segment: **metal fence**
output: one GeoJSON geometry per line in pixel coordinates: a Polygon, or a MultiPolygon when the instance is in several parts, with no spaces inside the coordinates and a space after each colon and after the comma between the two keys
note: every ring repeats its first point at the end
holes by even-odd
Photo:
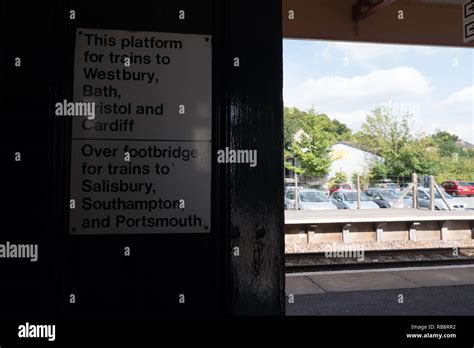
{"type": "MultiPolygon", "coordinates": [[[[375,180],[363,182],[363,178],[357,174],[351,181],[351,190],[357,193],[357,200],[356,205],[357,209],[361,209],[361,193],[369,188],[392,189],[400,190],[401,194],[398,198],[389,208],[399,207],[408,196],[411,201],[411,208],[419,208],[418,191],[419,187],[425,187],[429,196],[429,204],[428,209],[433,211],[436,210],[436,193],[438,193],[440,198],[444,203],[448,210],[454,210],[447,200],[446,193],[442,187],[436,183],[434,176],[418,176],[415,172],[409,177],[389,177],[383,180],[375,180]]],[[[330,182],[326,179],[320,179],[298,175],[291,176],[285,176],[285,185],[287,189],[295,189],[294,209],[299,209],[299,195],[298,197],[299,188],[311,188],[323,191],[330,197],[328,183],[330,182]]]]}

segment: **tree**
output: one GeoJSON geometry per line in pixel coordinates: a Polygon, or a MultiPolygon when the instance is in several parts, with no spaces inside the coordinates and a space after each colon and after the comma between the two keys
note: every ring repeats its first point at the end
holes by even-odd
{"type": "Polygon", "coordinates": [[[372,111],[372,115],[367,115],[365,121],[362,125],[361,130],[354,135],[355,142],[362,147],[381,156],[383,155],[389,155],[397,153],[406,142],[411,138],[410,133],[408,116],[399,119],[392,115],[390,109],[383,107],[378,107],[372,111]]]}
{"type": "Polygon", "coordinates": [[[308,117],[305,123],[297,134],[290,147],[290,151],[296,160],[297,165],[290,168],[301,174],[320,177],[325,176],[328,172],[332,161],[331,156],[331,148],[335,141],[332,135],[324,131],[320,122],[314,117],[308,117]]]}
{"type": "Polygon", "coordinates": [[[337,133],[338,140],[350,140],[352,133],[351,129],[345,124],[335,119],[331,120],[333,127],[333,131],[336,135],[337,133]]]}
{"type": "Polygon", "coordinates": [[[381,179],[393,176],[409,177],[413,172],[422,175],[427,175],[436,174],[439,167],[434,154],[430,149],[430,142],[425,139],[416,139],[410,132],[410,114],[399,118],[392,115],[391,110],[384,107],[379,107],[374,110],[371,115],[368,115],[359,132],[354,135],[353,139],[360,146],[368,151],[372,152],[383,158],[383,161],[375,163],[372,168],[370,174],[375,179],[381,179]]]}
{"type": "Polygon", "coordinates": [[[465,151],[456,143],[459,141],[459,137],[444,131],[437,130],[435,134],[431,136],[431,138],[438,149],[439,154],[446,157],[451,156],[456,153],[463,155],[465,151]]]}
{"type": "Polygon", "coordinates": [[[345,172],[342,171],[335,173],[335,176],[329,179],[327,186],[330,187],[336,184],[343,183],[347,183],[348,179],[348,175],[345,172]]]}
{"type": "Polygon", "coordinates": [[[301,129],[305,123],[308,116],[308,114],[299,110],[295,108],[291,108],[285,107],[284,110],[284,146],[285,150],[289,150],[294,140],[294,137],[297,131],[301,129]]]}
{"type": "Polygon", "coordinates": [[[332,145],[336,142],[336,134],[330,131],[333,129],[331,121],[327,115],[317,114],[313,107],[306,112],[301,111],[296,108],[284,108],[284,133],[285,159],[293,157],[295,165],[285,160],[285,167],[298,173],[310,176],[316,176],[320,177],[326,175],[328,171],[332,161],[330,153],[332,145]]]}
{"type": "Polygon", "coordinates": [[[286,150],[289,150],[295,135],[310,119],[315,119],[319,122],[320,130],[332,135],[334,141],[350,140],[352,132],[346,124],[342,123],[335,119],[331,120],[326,114],[320,114],[315,111],[314,106],[305,112],[293,107],[284,107],[284,146],[286,150]]]}
{"type": "Polygon", "coordinates": [[[456,160],[452,158],[441,158],[442,162],[442,168],[439,172],[435,177],[436,181],[440,183],[447,180],[463,180],[474,181],[474,160],[471,158],[460,157],[460,158],[456,160]]]}

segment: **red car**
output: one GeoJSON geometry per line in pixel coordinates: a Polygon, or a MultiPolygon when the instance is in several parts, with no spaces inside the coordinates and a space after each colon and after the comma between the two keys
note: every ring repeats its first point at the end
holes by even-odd
{"type": "Polygon", "coordinates": [[[460,181],[446,181],[441,184],[441,185],[447,193],[453,196],[474,196],[474,184],[470,182],[460,181]]]}
{"type": "Polygon", "coordinates": [[[331,194],[336,191],[343,190],[348,191],[346,190],[350,191],[352,190],[351,186],[348,184],[343,183],[339,184],[340,183],[332,185],[329,189],[329,193],[331,194]]]}

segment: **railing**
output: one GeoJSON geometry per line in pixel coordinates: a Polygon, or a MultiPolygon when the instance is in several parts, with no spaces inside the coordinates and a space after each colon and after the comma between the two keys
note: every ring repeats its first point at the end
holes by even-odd
{"type": "MultiPolygon", "coordinates": [[[[407,196],[411,193],[412,201],[412,208],[419,209],[418,194],[418,188],[421,183],[417,174],[413,173],[408,183],[407,177],[396,177],[398,184],[401,180],[406,186],[401,193],[397,200],[393,203],[391,207],[396,207],[400,205],[407,196]]],[[[436,193],[437,191],[448,210],[453,210],[453,207],[449,204],[444,190],[437,184],[433,175],[432,175],[427,178],[429,180],[424,179],[424,186],[428,180],[428,182],[430,199],[429,210],[433,211],[436,210],[436,193]]],[[[312,178],[303,177],[302,179],[296,174],[290,177],[286,177],[287,181],[291,181],[291,185],[294,185],[295,189],[295,201],[293,206],[295,210],[299,210],[299,198],[298,187],[315,186],[313,182],[318,182],[312,178]]],[[[355,186],[355,191],[357,194],[357,200],[356,205],[357,209],[361,209],[361,179],[360,175],[356,175],[354,182],[355,186]]],[[[380,182],[375,182],[379,185],[380,185],[380,182]]],[[[315,185],[318,186],[323,187],[323,185],[315,185]]]]}

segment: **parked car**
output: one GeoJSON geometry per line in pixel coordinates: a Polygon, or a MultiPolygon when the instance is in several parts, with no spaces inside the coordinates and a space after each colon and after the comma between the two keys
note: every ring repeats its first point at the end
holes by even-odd
{"type": "MultiPolygon", "coordinates": [[[[418,196],[418,206],[421,208],[425,208],[430,209],[430,190],[428,189],[419,187],[417,192],[418,196]]],[[[466,206],[461,200],[457,199],[446,193],[443,193],[450,206],[454,210],[466,210],[466,206]]],[[[447,206],[442,199],[438,191],[436,191],[434,196],[435,200],[435,210],[449,210],[447,206]]],[[[411,192],[406,196],[412,197],[411,192]]]]}
{"type": "MultiPolygon", "coordinates": [[[[331,196],[332,202],[336,205],[338,209],[357,209],[357,192],[353,191],[343,190],[333,192],[331,196]]],[[[368,196],[361,192],[360,195],[360,209],[379,209],[379,206],[368,197],[368,196]]]]}
{"type": "MultiPolygon", "coordinates": [[[[381,208],[389,208],[394,207],[394,204],[401,196],[401,192],[397,189],[375,188],[370,188],[365,191],[366,195],[370,198],[381,208]]],[[[395,206],[397,208],[410,208],[413,206],[412,199],[405,196],[401,202],[395,206]]]]}
{"type": "Polygon", "coordinates": [[[330,187],[329,188],[329,193],[331,194],[334,192],[342,190],[348,191],[352,191],[352,187],[349,184],[345,183],[338,183],[336,184],[335,184],[330,187]]]}
{"type": "Polygon", "coordinates": [[[400,191],[404,191],[410,184],[411,183],[402,183],[400,184],[399,185],[399,189],[400,191]]]}
{"type": "MultiPolygon", "coordinates": [[[[298,208],[301,210],[336,210],[337,208],[325,194],[321,191],[313,189],[306,189],[298,189],[298,208]]],[[[295,189],[291,189],[286,191],[285,198],[285,209],[295,209],[295,189]]]]}
{"type": "Polygon", "coordinates": [[[441,184],[441,185],[447,193],[453,196],[474,196],[474,184],[470,182],[464,181],[446,181],[441,184]]]}

